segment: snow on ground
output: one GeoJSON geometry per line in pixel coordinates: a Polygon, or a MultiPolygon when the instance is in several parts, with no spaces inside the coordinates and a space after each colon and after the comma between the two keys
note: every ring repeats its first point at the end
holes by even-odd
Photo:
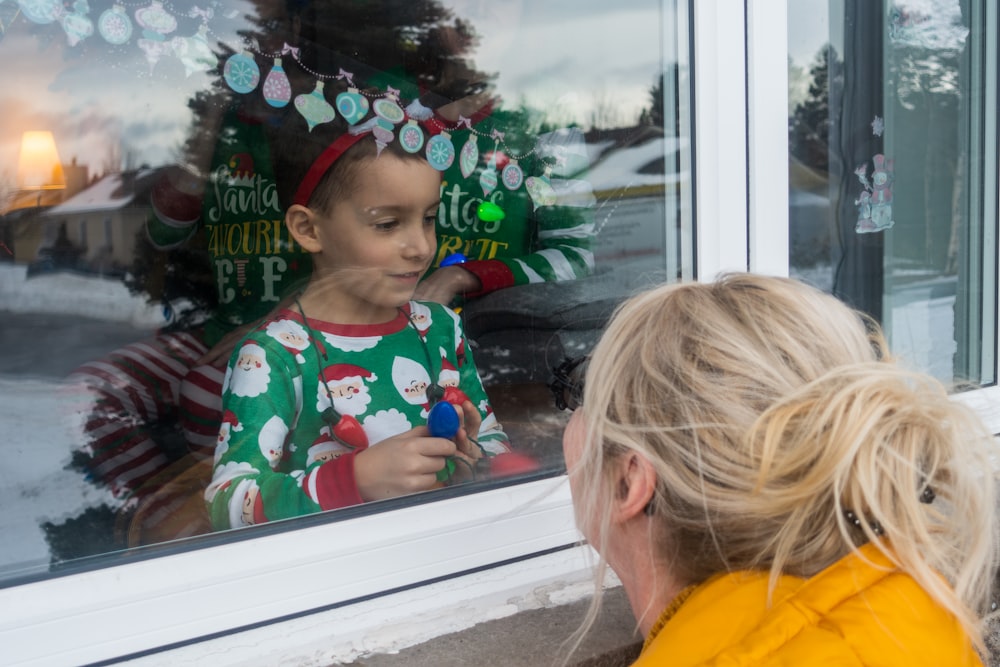
{"type": "MultiPolygon", "coordinates": [[[[3,426],[3,464],[0,469],[0,533],[5,538],[0,546],[0,580],[22,568],[43,565],[49,561],[49,551],[40,525],[45,521],[59,522],[80,512],[83,508],[107,503],[115,506],[111,494],[88,483],[80,473],[66,470],[72,451],[81,441],[79,419],[81,405],[72,404],[82,396],[67,391],[59,379],[0,374],[0,422],[3,426]]],[[[164,323],[161,310],[131,295],[121,281],[63,273],[54,273],[26,278],[26,266],[0,264],[0,312],[63,314],[123,323],[139,329],[150,330],[164,323]]]]}
{"type": "Polygon", "coordinates": [[[75,442],[80,443],[79,429],[68,401],[72,397],[64,392],[58,381],[0,376],[0,423],[4,424],[4,464],[0,468],[0,535],[5,535],[0,550],[0,580],[10,567],[45,565],[49,560],[49,550],[40,525],[47,520],[58,523],[79,513],[83,508],[102,504],[115,505],[112,495],[86,482],[82,474],[65,469],[75,442]]]}
{"type": "Polygon", "coordinates": [[[0,264],[0,310],[16,313],[54,313],[83,316],[98,319],[128,323],[140,328],[153,328],[164,323],[162,309],[146,303],[143,298],[131,295],[121,280],[113,280],[64,272],[36,275],[28,279],[25,265],[0,264]]]}

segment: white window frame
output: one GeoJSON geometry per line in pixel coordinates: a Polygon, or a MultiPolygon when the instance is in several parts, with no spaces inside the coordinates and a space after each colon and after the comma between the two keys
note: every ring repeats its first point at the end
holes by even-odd
{"type": "MultiPolygon", "coordinates": [[[[300,664],[323,664],[401,647],[526,608],[572,600],[589,592],[589,551],[568,547],[578,540],[565,475],[366,516],[142,560],[0,589],[0,645],[5,664],[55,665],[113,661],[130,655],[137,664],[198,664],[210,651],[214,664],[295,660],[300,664]]],[[[709,280],[722,271],[752,271],[778,275],[788,274],[787,109],[787,0],[688,0],[692,12],[696,266],[698,279],[709,280]]],[[[1000,427],[1000,388],[992,387],[961,395],[981,412],[995,431],[1000,427]]]]}

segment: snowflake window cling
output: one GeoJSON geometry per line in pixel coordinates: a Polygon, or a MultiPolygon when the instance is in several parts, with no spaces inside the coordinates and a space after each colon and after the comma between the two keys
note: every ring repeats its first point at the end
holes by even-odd
{"type": "Polygon", "coordinates": [[[223,71],[223,77],[231,89],[240,94],[246,94],[252,92],[260,82],[260,68],[245,49],[233,54],[227,59],[223,71]]]}

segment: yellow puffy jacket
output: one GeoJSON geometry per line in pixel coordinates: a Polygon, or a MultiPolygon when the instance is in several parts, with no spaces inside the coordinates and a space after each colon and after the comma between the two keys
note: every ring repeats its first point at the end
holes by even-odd
{"type": "Polygon", "coordinates": [[[698,586],[661,629],[652,633],[634,666],[668,665],[672,667],[714,666],[721,667],[777,666],[872,667],[981,667],[982,663],[956,619],[937,605],[911,577],[894,569],[886,557],[869,544],[861,549],[864,559],[851,554],[808,580],[784,575],[774,593],[772,607],[767,605],[767,574],[743,572],[719,575],[698,586]]]}

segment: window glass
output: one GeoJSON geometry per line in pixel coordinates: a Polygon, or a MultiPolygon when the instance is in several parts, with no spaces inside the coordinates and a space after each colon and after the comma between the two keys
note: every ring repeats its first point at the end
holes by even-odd
{"type": "Polygon", "coordinates": [[[987,385],[996,383],[996,346],[997,18],[995,4],[977,0],[917,0],[874,2],[817,1],[789,3],[790,274],[808,279],[882,321],[897,354],[943,381],[987,385]]]}
{"type": "MultiPolygon", "coordinates": [[[[42,576],[95,556],[168,541],[192,547],[226,538],[226,530],[350,505],[351,514],[399,505],[372,502],[353,466],[340,464],[431,418],[438,384],[447,403],[468,397],[481,427],[467,450],[490,466],[453,458],[432,488],[407,498],[415,503],[562,472],[562,423],[547,386],[554,365],[589,351],[613,307],[632,290],[653,282],[691,276],[693,263],[686,32],[675,2],[632,0],[623,3],[445,0],[227,0],[209,3],[33,0],[0,4],[0,50],[13,65],[3,71],[0,195],[0,310],[4,311],[0,373],[7,464],[0,478],[6,545],[0,549],[0,583],[42,576]],[[411,304],[376,322],[350,319],[387,306],[376,294],[377,270],[398,257],[377,252],[420,245],[419,234],[388,242],[393,229],[433,229],[422,288],[436,275],[473,276],[474,285],[422,292],[458,312],[411,304]],[[353,203],[372,191],[401,212],[383,218],[377,206],[357,205],[367,238],[340,227],[316,227],[322,254],[285,225],[285,210],[297,203],[331,226],[344,219],[301,192],[311,177],[321,192],[353,203]],[[338,155],[367,142],[367,163],[333,183],[321,179],[338,155]],[[387,181],[390,166],[401,161],[423,176],[387,181]],[[411,191],[420,203],[419,217],[399,200],[411,191]],[[380,347],[394,335],[409,337],[400,349],[380,347]]],[[[422,272],[406,262],[389,280],[414,288],[422,272]]],[[[84,561],[99,566],[121,561],[100,557],[84,561]]]]}

